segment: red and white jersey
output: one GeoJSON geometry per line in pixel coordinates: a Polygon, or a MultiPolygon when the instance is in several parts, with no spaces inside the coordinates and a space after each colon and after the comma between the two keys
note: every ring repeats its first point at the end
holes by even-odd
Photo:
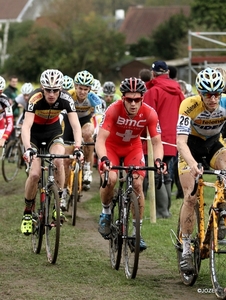
{"type": "Polygon", "coordinates": [[[13,130],[13,115],[12,108],[6,95],[4,94],[0,94],[0,138],[2,138],[3,137],[6,141],[8,138],[13,130]]]}
{"type": "Polygon", "coordinates": [[[160,134],[160,130],[158,121],[158,117],[156,111],[151,107],[144,103],[143,102],[136,116],[132,118],[129,116],[125,108],[122,100],[118,100],[109,106],[105,112],[105,114],[101,122],[100,127],[110,132],[105,144],[110,144],[117,145],[119,147],[129,147],[133,145],[137,144],[137,146],[142,147],[141,142],[140,136],[145,127],[147,127],[149,131],[150,137],[153,137],[160,134]]]}

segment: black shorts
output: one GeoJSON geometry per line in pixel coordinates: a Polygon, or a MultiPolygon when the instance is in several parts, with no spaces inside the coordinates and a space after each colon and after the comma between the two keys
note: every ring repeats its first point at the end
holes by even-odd
{"type": "Polygon", "coordinates": [[[217,151],[225,146],[220,140],[220,134],[218,134],[210,138],[205,141],[202,139],[198,137],[191,135],[189,135],[188,139],[188,143],[187,143],[192,155],[197,162],[203,162],[203,157],[205,162],[209,165],[212,158],[217,151]]]}
{"type": "MultiPolygon", "coordinates": [[[[64,141],[74,141],[74,137],[72,129],[67,115],[66,113],[64,116],[64,130],[63,137],[64,141]]],[[[79,119],[79,120],[81,127],[85,124],[87,123],[91,123],[91,119],[92,115],[90,115],[80,118],[79,119]]]]}
{"type": "MultiPolygon", "coordinates": [[[[46,143],[46,147],[45,148],[49,151],[50,146],[53,144],[54,140],[62,138],[62,128],[59,122],[60,121],[54,122],[56,123],[45,125],[40,125],[35,123],[32,125],[31,132],[31,145],[38,149],[43,148],[42,143],[46,143]]],[[[62,145],[63,143],[63,138],[62,140],[62,145]]]]}

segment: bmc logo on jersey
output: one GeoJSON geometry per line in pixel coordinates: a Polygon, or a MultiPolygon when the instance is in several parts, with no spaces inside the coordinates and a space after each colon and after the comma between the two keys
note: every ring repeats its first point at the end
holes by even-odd
{"type": "Polygon", "coordinates": [[[127,119],[119,116],[117,121],[116,124],[121,125],[132,127],[144,128],[146,125],[146,120],[140,120],[136,121],[138,120],[127,119]]]}

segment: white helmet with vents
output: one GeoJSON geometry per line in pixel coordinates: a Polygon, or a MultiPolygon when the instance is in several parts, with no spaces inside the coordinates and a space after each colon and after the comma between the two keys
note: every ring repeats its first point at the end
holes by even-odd
{"type": "Polygon", "coordinates": [[[42,73],[40,78],[40,82],[43,88],[52,89],[58,89],[62,88],[64,81],[64,77],[62,72],[58,70],[54,69],[47,69],[42,73]]]}
{"type": "Polygon", "coordinates": [[[31,83],[24,83],[21,88],[21,93],[27,95],[31,93],[34,89],[31,83]]]}
{"type": "Polygon", "coordinates": [[[196,89],[202,93],[222,93],[224,89],[225,85],[224,80],[221,73],[218,70],[214,69],[208,67],[200,72],[198,74],[196,78],[196,89]]]}
{"type": "Polygon", "coordinates": [[[0,90],[4,90],[5,88],[6,82],[5,84],[5,80],[1,75],[0,77],[0,90]]]}
{"type": "Polygon", "coordinates": [[[99,80],[98,79],[94,79],[93,82],[92,87],[91,85],[91,90],[94,92],[100,92],[101,90],[101,84],[99,80]]]}

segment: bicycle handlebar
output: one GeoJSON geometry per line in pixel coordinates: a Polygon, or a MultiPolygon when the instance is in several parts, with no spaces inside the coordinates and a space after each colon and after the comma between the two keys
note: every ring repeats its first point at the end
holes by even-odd
{"type": "MultiPolygon", "coordinates": [[[[82,142],[81,146],[94,146],[95,144],[95,142],[82,142]]],[[[64,144],[73,145],[76,143],[72,141],[64,141],[64,144]]]]}
{"type": "MultiPolygon", "coordinates": [[[[157,170],[156,167],[144,166],[134,166],[130,165],[132,166],[113,166],[109,169],[114,170],[123,170],[131,172],[133,171],[140,170],[144,170],[155,171],[157,170]]],[[[105,188],[107,184],[109,175],[109,171],[107,169],[104,173],[104,178],[103,182],[101,186],[103,187],[101,188],[105,188]]]]}
{"type": "MultiPolygon", "coordinates": [[[[220,176],[226,176],[226,170],[205,170],[204,169],[203,174],[205,174],[220,176]]],[[[191,196],[194,196],[197,190],[198,186],[198,182],[200,178],[203,175],[198,175],[195,180],[195,182],[193,190],[191,194],[191,196]]],[[[198,165],[199,170],[202,166],[202,165],[200,162],[198,165]]]]}

